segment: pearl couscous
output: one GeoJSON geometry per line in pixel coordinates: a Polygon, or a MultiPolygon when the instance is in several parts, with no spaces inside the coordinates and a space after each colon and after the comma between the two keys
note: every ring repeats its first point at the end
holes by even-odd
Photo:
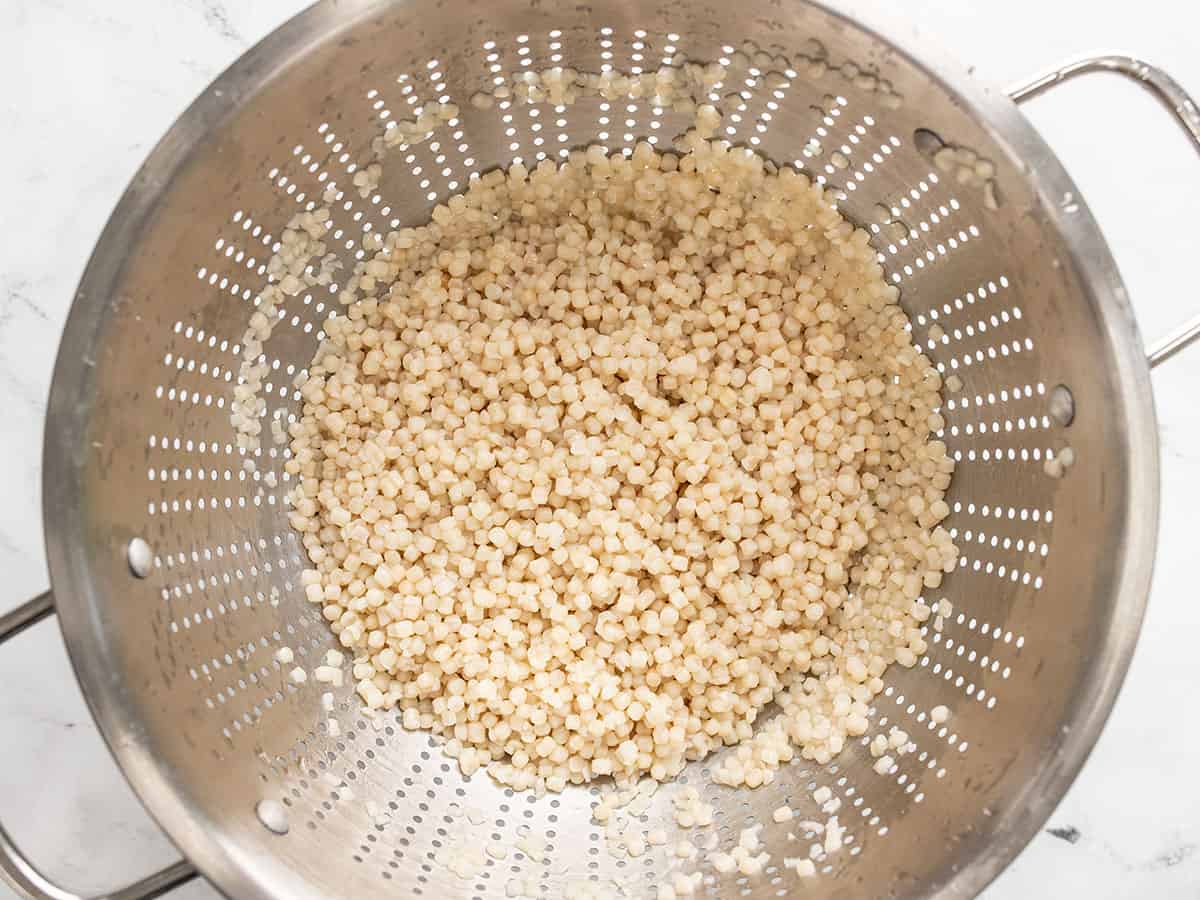
{"type": "MultiPolygon", "coordinates": [[[[721,745],[739,745],[713,773],[721,784],[759,786],[795,754],[824,764],[868,728],[868,708],[889,665],[912,666],[927,647],[920,628],[932,612],[919,598],[956,565],[957,549],[942,527],[953,462],[938,439],[940,376],[912,341],[907,321],[867,239],[806,176],[693,132],[670,154],[641,143],[628,157],[594,146],[565,160],[490,172],[434,210],[428,225],[371,236],[301,388],[303,415],[289,426],[292,522],[313,564],[303,575],[304,592],[352,655],[356,690],[369,709],[399,708],[404,727],[437,732],[467,775],[484,767],[503,784],[556,790],[603,775],[665,779],[721,745]],[[783,712],[763,725],[758,718],[773,700],[783,712]]],[[[296,291],[303,260],[323,254],[320,212],[290,230],[258,337],[280,296],[296,291]]],[[[250,446],[257,446],[256,373],[251,372],[234,413],[250,446]]],[[[380,173],[369,170],[355,186],[372,191],[380,173]]],[[[751,848],[743,848],[740,870],[759,866],[751,848]]],[[[315,680],[335,684],[333,672],[317,667],[315,680]]]]}

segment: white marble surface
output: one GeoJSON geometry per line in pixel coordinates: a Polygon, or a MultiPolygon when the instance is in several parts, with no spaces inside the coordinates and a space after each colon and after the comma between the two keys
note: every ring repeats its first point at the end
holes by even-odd
{"type": "MultiPolygon", "coordinates": [[[[301,0],[107,0],[1,0],[0,101],[5,129],[0,164],[6,186],[0,240],[0,395],[6,407],[0,430],[0,560],[6,609],[45,588],[47,581],[39,509],[41,424],[56,346],[76,280],[113,204],[151,146],[192,97],[244,49],[302,6],[301,0]]],[[[1191,686],[1200,681],[1200,607],[1195,603],[1194,552],[1187,535],[1200,499],[1200,414],[1193,403],[1200,370],[1200,347],[1154,374],[1162,427],[1164,492],[1162,535],[1150,611],[1128,681],[1107,729],[1079,780],[1048,824],[1077,840],[1042,833],[986,894],[988,900],[1043,896],[1179,900],[1200,898],[1200,731],[1191,686]]],[[[75,684],[55,626],[36,627],[0,654],[0,818],[49,874],[81,892],[109,887],[171,860],[175,853],[139,807],[101,743],[75,684]]],[[[1102,223],[1124,271],[1145,336],[1157,336],[1198,309],[1194,212],[1200,205],[1200,162],[1158,108],[1130,86],[1097,78],[1035,103],[1029,113],[1066,162],[1102,223]]],[[[1077,52],[1116,46],[1156,61],[1200,93],[1200,60],[1195,39],[1200,8],[1168,0],[1004,0],[912,0],[904,4],[915,29],[976,65],[978,76],[1005,85],[1077,52]]],[[[175,893],[182,898],[215,898],[212,887],[196,882],[175,893]]],[[[880,0],[857,0],[863,12],[889,5],[880,0]]]]}

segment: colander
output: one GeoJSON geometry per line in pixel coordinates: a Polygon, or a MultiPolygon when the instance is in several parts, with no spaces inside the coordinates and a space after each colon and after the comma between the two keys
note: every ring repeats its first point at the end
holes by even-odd
{"type": "MultiPolygon", "coordinates": [[[[677,834],[668,786],[650,798],[642,818],[673,838],[640,858],[614,857],[590,816],[595,787],[539,797],[500,788],[481,773],[467,780],[426,734],[403,731],[394,716],[367,719],[349,685],[335,692],[336,735],[318,698],[328,685],[292,684],[273,652],[288,645],[307,669],[334,641],[298,587],[305,556],[286,519],[286,449],[266,443],[248,472],[229,421],[242,338],[283,223],[339,184],[328,242],[350,268],[363,234],[426,221],[434,203],[494,166],[547,157],[596,140],[622,149],[645,137],[668,142],[687,119],[644,100],[584,98],[565,108],[504,102],[480,109],[469,98],[524,73],[566,64],[581,71],[649,71],[685,60],[726,60],[724,136],[830,184],[846,216],[870,229],[888,277],[899,286],[918,341],[962,390],[945,393],[945,439],[957,461],[948,524],[962,551],[958,569],[927,600],[953,603],[916,668],[890,671],[866,736],[825,767],[794,763],[760,791],[718,789],[706,777],[715,757],[692,764],[681,777],[716,807],[715,833],[724,848],[757,822],[773,863],[756,878],[707,872],[700,896],[851,898],[971,897],[981,890],[1034,834],[1073,780],[1112,706],[1142,621],[1156,539],[1160,476],[1149,368],[1197,337],[1198,319],[1146,355],[1118,272],[1097,226],[1067,175],[1016,105],[1082,72],[1111,71],[1134,79],[1161,98],[1200,148],[1200,115],[1182,90],[1159,70],[1124,56],[1075,61],[1008,94],[981,86],[930,50],[916,51],[818,4],[793,0],[636,4],[614,0],[326,0],[285,24],[220,76],[171,129],[135,177],[105,229],[78,289],[59,352],[45,427],[44,512],[53,590],[0,620],[1,639],[56,611],[79,681],[101,730],[135,790],[188,860],[110,896],[153,897],[199,871],[227,895],[244,898],[591,896],[652,897],[675,869],[694,871],[667,852],[677,834]],[[429,141],[391,152],[378,192],[363,199],[349,185],[385,126],[445,97],[461,112],[429,141]],[[787,802],[801,820],[821,817],[811,794],[820,786],[839,799],[847,844],[801,884],[782,859],[808,855],[813,838],[794,823],[774,824],[770,811],[787,802]],[[876,772],[866,742],[898,725],[917,745],[888,775],[876,772]],[[1049,477],[1044,462],[1069,446],[1078,460],[1061,478],[1049,477]],[[474,866],[454,865],[465,847],[502,848],[474,866]],[[940,704],[953,712],[943,725],[929,715],[940,704]]],[[[290,299],[266,348],[268,414],[296,415],[294,377],[310,361],[336,296],[317,288],[290,299]]],[[[0,870],[24,897],[74,898],[45,880],[0,830],[0,870]]]]}

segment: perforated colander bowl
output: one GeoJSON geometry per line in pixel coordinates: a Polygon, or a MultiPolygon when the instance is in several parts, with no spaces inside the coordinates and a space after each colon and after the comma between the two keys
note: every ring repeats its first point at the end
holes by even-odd
{"type": "MultiPolygon", "coordinates": [[[[56,610],[85,695],[126,776],[192,865],[229,896],[494,898],[532,890],[535,896],[651,896],[679,864],[661,847],[640,858],[613,857],[591,819],[589,788],[540,797],[500,789],[483,774],[465,780],[428,736],[364,718],[348,685],[335,696],[340,735],[330,735],[316,684],[291,685],[273,651],[289,645],[306,668],[334,641],[297,586],[305,555],[285,519],[284,448],[264,448],[248,473],[229,421],[242,337],[283,224],[335,182],[348,190],[335,206],[328,244],[350,265],[363,234],[426,221],[434,202],[464,188],[475,173],[597,141],[619,148],[676,134],[686,121],[643,100],[476,108],[469,98],[528,69],[647,71],[684,60],[730,60],[722,95],[737,90],[723,136],[838,187],[844,214],[871,229],[882,261],[933,361],[963,389],[946,395],[944,438],[959,463],[948,500],[961,562],[930,601],[951,600],[954,609],[914,670],[892,670],[872,712],[871,735],[899,725],[917,746],[884,776],[857,742],[826,768],[794,764],[758,792],[715,788],[704,775],[714,759],[691,764],[683,777],[715,805],[723,843],[756,821],[773,864],[759,877],[711,874],[700,893],[709,896],[968,897],[980,890],[1037,830],[1077,772],[1113,702],[1140,625],[1156,538],[1158,453],[1147,363],[1120,278],[1095,223],[1061,167],[1006,94],[979,86],[929,52],[915,57],[885,36],[811,3],[771,0],[643,6],[610,0],[581,5],[555,0],[322,2],[272,34],[212,85],[155,148],[109,222],[82,281],[60,349],[46,426],[44,503],[53,591],[1,621],[3,638],[56,610]],[[348,186],[386,125],[447,97],[461,113],[430,141],[392,153],[377,195],[362,199],[348,186]],[[820,785],[839,797],[848,843],[800,887],[782,858],[807,855],[810,839],[769,815],[786,801],[803,820],[819,816],[810,795],[820,785]],[[943,147],[968,149],[995,167],[981,182],[935,161],[943,147]],[[459,844],[507,846],[469,872],[448,862],[459,844]],[[1045,459],[1070,445],[1078,460],[1061,480],[1046,475],[1045,459]],[[527,832],[546,840],[546,855],[518,847],[527,832]],[[938,704],[953,710],[944,726],[929,717],[938,704]]],[[[289,300],[268,346],[268,413],[298,411],[292,377],[310,361],[334,296],[316,289],[289,300]]],[[[1105,57],[1064,67],[1014,94],[1021,100],[1075,73],[1109,68],[1150,86],[1200,142],[1195,107],[1165,75],[1127,57],[1105,57]]],[[[28,897],[72,897],[44,881],[0,831],[0,864],[7,880],[28,897]]],[[[151,896],[193,872],[184,862],[118,895],[151,896]]],[[[676,833],[667,789],[646,810],[646,825],[676,833]]],[[[1151,355],[1163,358],[1195,335],[1190,327],[1151,355]]]]}

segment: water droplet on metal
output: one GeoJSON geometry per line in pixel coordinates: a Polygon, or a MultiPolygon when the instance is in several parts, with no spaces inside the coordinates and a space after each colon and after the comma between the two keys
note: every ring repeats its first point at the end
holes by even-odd
{"type": "Polygon", "coordinates": [[[922,155],[931,158],[946,145],[938,134],[928,129],[922,128],[914,130],[913,137],[913,141],[916,148],[922,155]]]}
{"type": "Polygon", "coordinates": [[[1059,384],[1051,390],[1048,400],[1048,410],[1052,419],[1063,427],[1070,425],[1074,418],[1075,412],[1075,405],[1072,392],[1064,385],[1059,384]]]}

